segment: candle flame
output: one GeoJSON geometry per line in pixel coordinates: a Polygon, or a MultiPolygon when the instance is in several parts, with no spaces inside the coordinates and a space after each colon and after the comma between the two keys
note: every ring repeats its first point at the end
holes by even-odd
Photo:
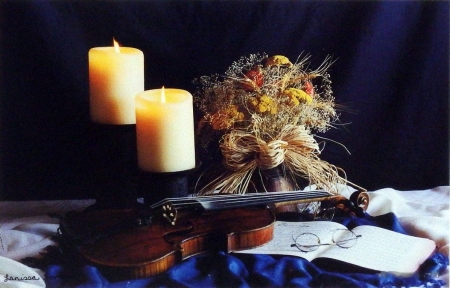
{"type": "Polygon", "coordinates": [[[115,50],[116,53],[120,53],[120,48],[118,43],[113,37],[113,41],[115,50]]]}
{"type": "Polygon", "coordinates": [[[161,103],[165,103],[166,101],[165,97],[164,86],[162,86],[161,93],[161,103]]]}

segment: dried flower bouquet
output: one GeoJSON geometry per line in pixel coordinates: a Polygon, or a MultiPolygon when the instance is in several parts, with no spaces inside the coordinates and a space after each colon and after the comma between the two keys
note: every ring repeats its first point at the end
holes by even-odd
{"type": "Polygon", "coordinates": [[[346,184],[346,180],[341,169],[318,158],[321,151],[313,133],[328,131],[338,119],[331,84],[330,76],[327,71],[332,63],[331,57],[327,57],[319,67],[313,70],[309,69],[310,56],[300,56],[294,64],[286,56],[278,55],[269,57],[265,54],[252,54],[233,63],[223,75],[204,76],[194,80],[199,86],[193,98],[203,115],[197,133],[205,147],[212,138],[212,133],[220,134],[219,144],[223,160],[222,167],[197,194],[226,193],[246,193],[254,176],[273,169],[281,169],[286,177],[306,179],[310,184],[314,184],[333,193],[337,193],[336,184],[346,184]]]}

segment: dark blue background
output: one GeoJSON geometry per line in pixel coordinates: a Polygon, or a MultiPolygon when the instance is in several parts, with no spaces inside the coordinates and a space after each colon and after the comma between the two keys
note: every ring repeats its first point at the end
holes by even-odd
{"type": "Polygon", "coordinates": [[[371,190],[387,187],[402,189],[420,189],[449,184],[448,110],[449,86],[449,3],[445,1],[240,1],[2,1],[0,5],[1,121],[1,199],[70,198],[91,197],[87,165],[90,145],[86,132],[89,121],[88,67],[87,54],[90,47],[111,46],[113,36],[123,45],[141,49],[145,56],[145,88],[176,87],[192,91],[192,80],[199,76],[224,72],[233,61],[251,53],[284,54],[294,61],[301,52],[312,53],[313,68],[329,54],[337,60],[331,71],[336,101],[353,112],[341,112],[341,122],[350,124],[327,132],[324,136],[344,144],[352,154],[332,142],[326,145],[322,158],[344,169],[349,180],[371,190]]]}

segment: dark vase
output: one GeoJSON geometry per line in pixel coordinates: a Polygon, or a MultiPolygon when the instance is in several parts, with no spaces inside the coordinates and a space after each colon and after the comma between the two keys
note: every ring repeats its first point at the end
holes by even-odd
{"type": "MultiPolygon", "coordinates": [[[[258,191],[271,192],[286,192],[290,191],[301,190],[309,184],[306,180],[300,179],[295,178],[290,172],[286,170],[284,165],[282,164],[275,167],[261,171],[263,185],[263,189],[257,187],[258,191]]],[[[277,206],[275,213],[300,212],[299,208],[297,204],[285,204],[287,205],[277,206]]]]}
{"type": "Polygon", "coordinates": [[[264,187],[266,192],[273,192],[292,191],[298,189],[295,180],[291,176],[284,168],[285,168],[283,164],[276,166],[276,167],[264,170],[260,170],[263,177],[263,181],[264,187]]]}

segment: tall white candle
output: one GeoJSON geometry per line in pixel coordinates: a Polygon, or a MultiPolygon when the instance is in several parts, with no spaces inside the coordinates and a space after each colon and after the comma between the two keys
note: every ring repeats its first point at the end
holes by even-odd
{"type": "Polygon", "coordinates": [[[189,92],[179,89],[164,89],[158,89],[150,90],[139,93],[135,99],[136,103],[136,124],[138,163],[140,169],[149,172],[172,172],[183,171],[195,168],[194,118],[193,117],[193,101],[192,96],[189,92]]]}
{"type": "Polygon", "coordinates": [[[139,49],[128,47],[119,47],[116,41],[114,47],[96,47],[89,50],[89,76],[90,98],[90,110],[91,120],[96,123],[105,124],[135,124],[135,104],[134,99],[136,95],[144,90],[144,58],[143,53],[139,49]]]}

